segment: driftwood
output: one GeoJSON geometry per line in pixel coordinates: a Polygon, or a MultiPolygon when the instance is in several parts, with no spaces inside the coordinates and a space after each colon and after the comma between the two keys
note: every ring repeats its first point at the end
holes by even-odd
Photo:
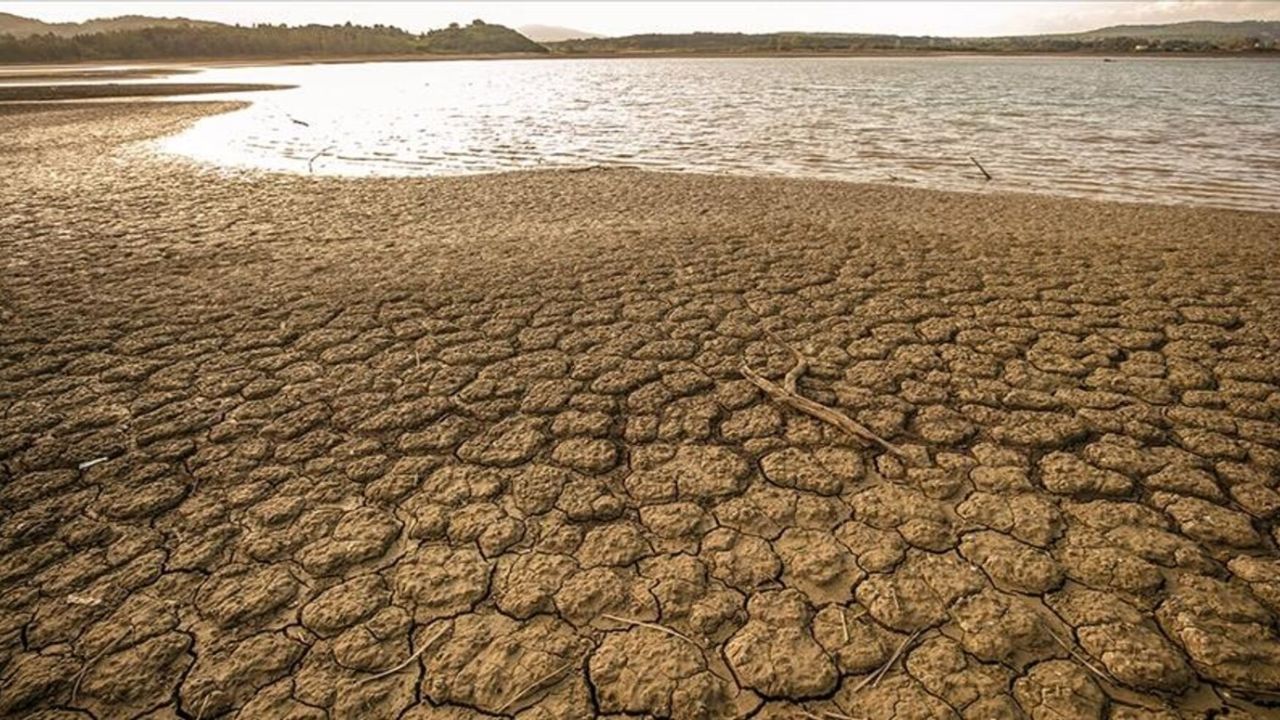
{"type": "Polygon", "coordinates": [[[992,180],[992,177],[979,162],[977,159],[970,155],[969,158],[976,167],[981,171],[984,176],[986,181],[992,180]]]}
{"type": "Polygon", "coordinates": [[[784,378],[781,386],[756,373],[744,360],[740,368],[741,375],[776,401],[833,426],[862,441],[876,444],[891,453],[905,460],[909,459],[903,450],[866,427],[858,423],[841,413],[802,396],[796,390],[798,380],[807,370],[807,362],[798,351],[774,337],[774,340],[788,348],[795,358],[795,364],[784,378]]]}

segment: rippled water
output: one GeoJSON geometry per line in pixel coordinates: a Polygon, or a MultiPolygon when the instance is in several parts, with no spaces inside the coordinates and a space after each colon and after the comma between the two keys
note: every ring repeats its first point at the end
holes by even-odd
{"type": "Polygon", "coordinates": [[[161,143],[169,151],[225,165],[333,174],[431,175],[598,164],[694,171],[821,177],[874,182],[899,182],[946,189],[1016,190],[1120,199],[1280,210],[1280,62],[1263,59],[1117,59],[1046,57],[932,57],[917,58],[583,59],[346,64],[219,69],[191,77],[192,81],[290,83],[297,89],[248,95],[250,109],[204,120],[187,132],[161,143]],[[968,157],[976,157],[996,179],[986,183],[968,157]]]}

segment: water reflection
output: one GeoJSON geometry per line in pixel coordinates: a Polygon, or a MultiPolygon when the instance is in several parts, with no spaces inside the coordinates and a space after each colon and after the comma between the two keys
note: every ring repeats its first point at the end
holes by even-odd
{"type": "Polygon", "coordinates": [[[435,175],[592,164],[908,183],[947,189],[1018,190],[1121,199],[1280,210],[1280,63],[1256,59],[1129,59],[1105,64],[1098,58],[935,58],[659,59],[417,62],[216,69],[198,76],[201,81],[297,84],[294,90],[254,94],[251,109],[202,121],[189,131],[160,143],[165,150],[228,166],[334,174],[435,175]],[[975,155],[996,179],[987,184],[968,158],[975,155]]]}

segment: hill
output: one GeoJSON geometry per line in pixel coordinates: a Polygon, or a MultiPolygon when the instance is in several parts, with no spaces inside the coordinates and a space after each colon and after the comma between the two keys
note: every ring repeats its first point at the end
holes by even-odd
{"type": "Polygon", "coordinates": [[[50,34],[61,37],[72,37],[85,34],[139,30],[144,28],[201,27],[224,26],[219,23],[181,18],[166,18],[131,15],[109,18],[92,19],[81,23],[50,23],[7,13],[0,13],[0,34],[6,34],[21,38],[33,35],[50,34]]]}
{"type": "Polygon", "coordinates": [[[456,25],[422,34],[416,34],[388,26],[261,25],[249,27],[212,24],[162,26],[65,36],[53,33],[29,34],[22,37],[0,34],[0,62],[60,62],[156,59],[286,57],[335,57],[381,55],[547,53],[546,48],[503,26],[477,21],[464,27],[456,25]]]}
{"type": "Polygon", "coordinates": [[[708,32],[677,34],[646,34],[609,38],[575,39],[546,43],[551,52],[567,54],[665,53],[788,53],[918,51],[1047,53],[1066,52],[1226,52],[1275,50],[1280,42],[1280,22],[1249,21],[1228,23],[1203,21],[1162,25],[1124,25],[1102,28],[1084,33],[966,38],[838,33],[786,32],[755,34],[708,32]]]}
{"type": "Polygon", "coordinates": [[[604,37],[597,34],[566,27],[536,24],[519,26],[516,30],[526,37],[538,43],[555,42],[578,39],[588,39],[604,37]]]}
{"type": "Polygon", "coordinates": [[[1243,21],[1237,22],[1191,21],[1160,25],[1119,25],[1102,28],[1073,35],[1084,38],[1135,37],[1156,40],[1167,40],[1229,42],[1250,38],[1275,41],[1280,39],[1280,21],[1243,21]]]}
{"type": "Polygon", "coordinates": [[[430,31],[423,35],[418,44],[421,50],[431,53],[475,53],[479,54],[502,53],[548,53],[546,48],[515,31],[502,25],[486,23],[478,19],[466,26],[461,26],[455,23],[446,28],[430,31]]]}

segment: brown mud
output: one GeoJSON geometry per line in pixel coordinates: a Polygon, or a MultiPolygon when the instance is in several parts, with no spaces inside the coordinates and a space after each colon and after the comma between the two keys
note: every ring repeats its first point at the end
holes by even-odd
{"type": "Polygon", "coordinates": [[[195,68],[162,67],[114,67],[110,66],[81,68],[76,66],[61,66],[53,65],[24,67],[11,65],[1,65],[0,70],[0,82],[11,83],[45,83],[53,81],[127,79],[162,77],[181,74],[189,74],[197,72],[195,68]]]}
{"type": "Polygon", "coordinates": [[[0,102],[25,102],[81,100],[108,98],[128,98],[261,91],[285,89],[291,87],[286,85],[223,83],[133,83],[126,84],[104,83],[100,84],[33,85],[0,86],[0,102]]]}
{"type": "Polygon", "coordinates": [[[520,173],[449,179],[349,179],[226,173],[143,155],[127,143],[173,131],[228,104],[125,103],[0,110],[0,717],[45,718],[570,718],[600,716],[808,718],[1150,718],[1274,716],[1279,692],[1280,275],[1274,268],[1280,215],[816,182],[609,171],[520,173]],[[895,454],[777,401],[742,374],[742,367],[862,425],[900,450],[895,454]]]}

